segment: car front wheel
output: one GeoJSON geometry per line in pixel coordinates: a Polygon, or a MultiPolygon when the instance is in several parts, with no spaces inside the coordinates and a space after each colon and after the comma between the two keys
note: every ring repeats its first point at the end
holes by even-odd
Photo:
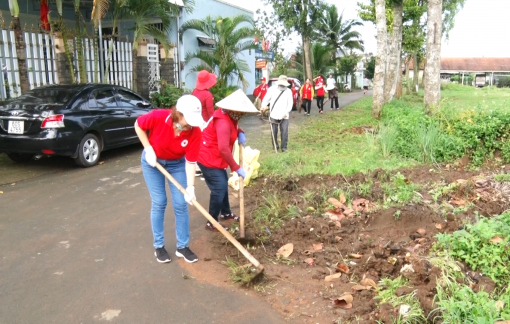
{"type": "Polygon", "coordinates": [[[82,139],[80,143],[79,148],[78,157],[75,158],[75,162],[82,167],[90,167],[95,165],[98,163],[100,155],[100,146],[98,138],[92,134],[86,134],[82,139]]]}
{"type": "Polygon", "coordinates": [[[30,161],[33,157],[34,156],[30,154],[12,153],[8,153],[7,156],[13,161],[17,163],[22,163],[30,161]]]}

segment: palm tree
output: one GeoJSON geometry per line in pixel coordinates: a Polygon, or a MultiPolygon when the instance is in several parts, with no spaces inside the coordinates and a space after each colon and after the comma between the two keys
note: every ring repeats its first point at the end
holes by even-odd
{"type": "Polygon", "coordinates": [[[311,48],[311,61],[313,74],[313,78],[319,74],[326,75],[334,71],[335,67],[335,61],[331,59],[331,53],[335,50],[332,46],[328,44],[324,44],[317,42],[313,42],[311,48]]]}
{"type": "Polygon", "coordinates": [[[319,18],[319,24],[320,28],[317,37],[328,44],[334,49],[339,51],[344,56],[347,50],[357,49],[364,52],[364,43],[359,32],[352,29],[356,26],[363,26],[363,23],[355,19],[345,20],[343,18],[343,13],[339,15],[336,5],[329,5],[323,16],[319,18]]]}
{"type": "MultiPolygon", "coordinates": [[[[133,48],[133,89],[137,91],[137,59],[138,45],[140,40],[147,36],[151,36],[162,45],[167,54],[170,49],[170,45],[167,36],[171,29],[172,23],[179,9],[179,7],[164,0],[125,0],[124,10],[122,15],[124,19],[129,19],[134,21],[134,26],[132,29],[134,33],[133,48]],[[160,20],[159,27],[153,24],[154,17],[160,20]]],[[[189,6],[193,1],[185,1],[185,9],[190,11],[189,6]]]]}
{"type": "MultiPolygon", "coordinates": [[[[107,12],[110,4],[108,0],[93,0],[93,7],[91,15],[91,19],[93,23],[94,31],[94,45],[95,48],[94,53],[94,60],[95,64],[94,73],[94,78],[95,82],[100,82],[99,73],[99,52],[97,44],[99,44],[99,30],[100,22],[107,12]]],[[[135,60],[136,56],[132,58],[135,60]]]]}
{"type": "Polygon", "coordinates": [[[193,59],[198,59],[202,62],[190,68],[190,72],[197,72],[204,69],[217,74],[218,79],[217,83],[219,87],[226,87],[229,83],[237,78],[237,81],[242,83],[244,89],[248,86],[248,81],[245,77],[245,73],[250,72],[247,62],[238,56],[244,51],[257,48],[252,38],[255,36],[255,31],[252,18],[246,15],[238,15],[231,17],[217,17],[213,18],[209,16],[202,20],[194,19],[183,24],[180,30],[180,40],[187,30],[196,30],[201,32],[216,42],[215,46],[213,50],[209,52],[199,50],[194,53],[186,53],[185,63],[187,64],[193,59]],[[251,26],[239,26],[246,23],[251,26]]]}
{"type": "Polygon", "coordinates": [[[19,16],[19,6],[17,0],[9,0],[9,7],[11,14],[12,19],[11,22],[11,27],[14,31],[15,39],[15,45],[18,62],[18,66],[20,78],[20,83],[21,93],[29,92],[28,70],[26,60],[25,48],[26,48],[21,27],[19,16]]]}

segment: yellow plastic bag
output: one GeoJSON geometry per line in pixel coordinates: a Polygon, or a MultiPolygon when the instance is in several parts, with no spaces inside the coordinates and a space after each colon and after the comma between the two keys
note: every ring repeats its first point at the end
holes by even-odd
{"type": "MultiPolygon", "coordinates": [[[[258,159],[261,151],[253,149],[248,146],[243,149],[243,166],[242,166],[246,173],[246,176],[244,180],[244,186],[248,186],[251,180],[258,176],[258,170],[260,166],[258,159]]],[[[233,172],[228,182],[230,186],[236,190],[239,190],[239,177],[236,172],[233,172]]],[[[236,162],[239,163],[239,149],[237,141],[234,146],[234,150],[233,155],[236,162]]]]}

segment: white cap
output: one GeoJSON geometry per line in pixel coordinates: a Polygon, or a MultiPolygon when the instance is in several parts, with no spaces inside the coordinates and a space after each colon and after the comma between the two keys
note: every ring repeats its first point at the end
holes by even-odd
{"type": "Polygon", "coordinates": [[[234,92],[228,96],[218,102],[216,105],[220,108],[233,111],[251,113],[257,113],[259,112],[250,100],[242,90],[238,88],[238,90],[234,92]]]}
{"type": "Polygon", "coordinates": [[[177,100],[176,107],[177,111],[182,113],[186,121],[190,126],[197,127],[202,127],[204,123],[202,116],[202,106],[200,100],[196,97],[192,95],[184,95],[177,100]]]}

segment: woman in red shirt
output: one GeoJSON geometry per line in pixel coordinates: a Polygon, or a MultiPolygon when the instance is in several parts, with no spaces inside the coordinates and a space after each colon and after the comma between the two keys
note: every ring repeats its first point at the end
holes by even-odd
{"type": "Polygon", "coordinates": [[[176,255],[184,258],[186,262],[191,263],[198,261],[197,256],[188,248],[189,238],[189,217],[187,203],[195,198],[194,189],[195,169],[201,138],[201,128],[204,123],[201,113],[202,109],[200,101],[192,95],[186,95],[179,98],[173,110],[154,110],[138,118],[135,124],[135,130],[144,148],[141,158],[142,170],[151,199],[151,222],[154,241],[155,254],[158,262],[163,263],[171,262],[171,260],[164,246],[165,240],[164,235],[164,216],[167,200],[165,185],[165,177],[155,166],[158,161],[186,190],[187,194],[184,196],[173,184],[169,182],[175,216],[177,248],[176,255]]]}
{"type": "Polygon", "coordinates": [[[314,90],[312,85],[310,81],[307,77],[306,82],[300,89],[300,94],[302,99],[305,110],[305,115],[311,116],[310,115],[311,107],[311,103],[313,99],[314,95],[314,90]]]}
{"type": "Polygon", "coordinates": [[[195,89],[190,93],[195,96],[200,100],[202,107],[202,116],[204,121],[207,122],[212,116],[214,112],[214,99],[212,94],[209,89],[215,85],[217,81],[216,75],[205,70],[198,72],[195,89]]]}
{"type": "Polygon", "coordinates": [[[324,91],[325,83],[325,81],[322,75],[318,75],[314,80],[315,80],[315,84],[316,96],[317,104],[319,111],[320,114],[324,113],[323,112],[325,89],[324,91]]]}
{"type": "MultiPolygon", "coordinates": [[[[257,113],[258,111],[241,89],[239,89],[216,104],[220,109],[215,111],[212,118],[204,129],[202,134],[202,138],[198,160],[198,164],[202,172],[207,185],[211,191],[209,206],[209,214],[218,221],[219,219],[226,220],[230,219],[239,220],[237,216],[231,212],[228,196],[228,175],[226,169],[228,167],[242,177],[246,176],[244,169],[236,163],[232,154],[233,145],[237,139],[240,145],[245,145],[246,141],[246,137],[244,133],[238,126],[239,119],[246,113],[257,113]]],[[[216,229],[211,223],[207,222],[206,229],[216,231],[216,229]]]]}

